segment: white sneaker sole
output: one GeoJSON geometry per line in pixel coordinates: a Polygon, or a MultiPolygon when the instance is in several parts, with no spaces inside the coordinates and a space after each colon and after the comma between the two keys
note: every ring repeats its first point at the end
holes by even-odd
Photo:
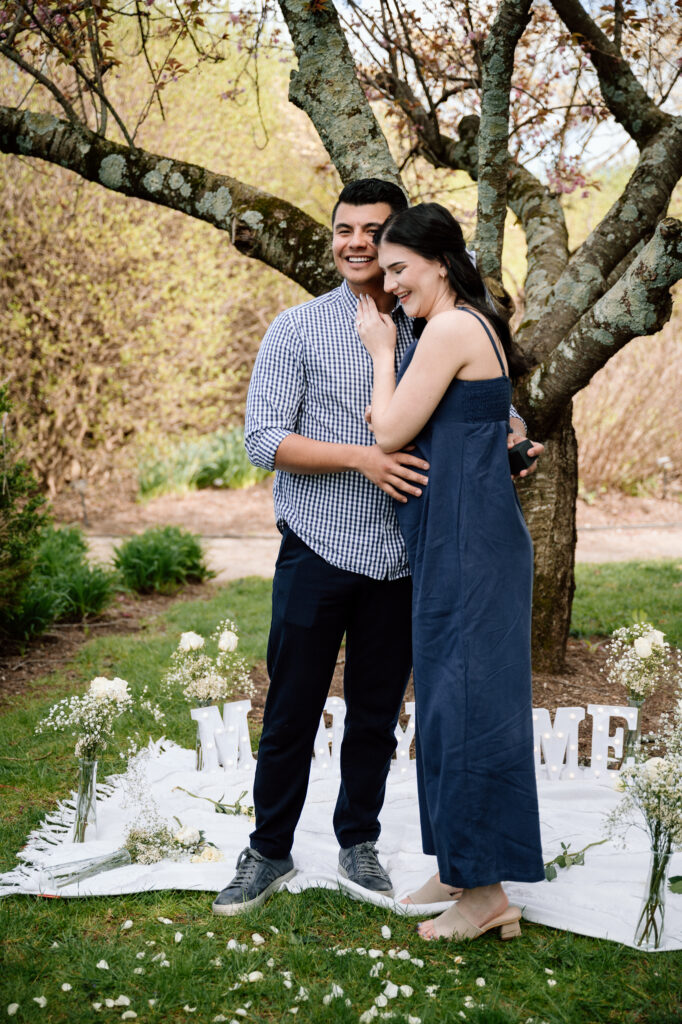
{"type": "MultiPolygon", "coordinates": [[[[390,898],[394,897],[394,890],[393,888],[382,890],[369,889],[368,887],[362,886],[358,882],[354,882],[343,867],[339,863],[338,868],[338,873],[343,877],[352,882],[360,888],[370,893],[383,896],[390,898]]],[[[346,890],[353,898],[361,899],[361,896],[346,890]]]]}
{"type": "Polygon", "coordinates": [[[250,900],[239,903],[227,904],[217,904],[215,901],[212,905],[212,913],[221,916],[235,916],[249,911],[258,906],[262,905],[273,893],[277,891],[281,884],[293,878],[297,872],[295,868],[278,877],[257,896],[250,900]]]}

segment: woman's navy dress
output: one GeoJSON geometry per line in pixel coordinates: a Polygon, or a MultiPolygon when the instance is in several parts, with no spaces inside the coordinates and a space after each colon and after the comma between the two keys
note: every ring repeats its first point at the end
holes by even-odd
{"type": "MultiPolygon", "coordinates": [[[[510,475],[506,441],[512,389],[487,325],[467,308],[483,324],[495,348],[504,375],[490,380],[470,381],[454,379],[428,423],[415,440],[415,454],[429,461],[428,483],[421,496],[395,505],[405,541],[413,580],[413,653],[416,706],[418,792],[424,853],[436,855],[442,882],[471,889],[505,880],[532,882],[544,879],[533,752],[530,634],[533,558],[532,545],[510,475]]],[[[404,373],[414,353],[417,341],[404,356],[399,375],[404,373]]]]}

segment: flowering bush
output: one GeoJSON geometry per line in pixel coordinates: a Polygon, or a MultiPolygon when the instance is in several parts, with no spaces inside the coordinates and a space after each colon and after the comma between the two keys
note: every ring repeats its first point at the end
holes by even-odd
{"type": "Polygon", "coordinates": [[[88,691],[83,695],[64,699],[54,704],[46,717],[37,724],[36,732],[55,731],[70,731],[76,738],[75,754],[78,758],[95,759],[101,750],[106,748],[108,738],[112,735],[114,723],[118,718],[132,707],[132,699],[126,681],[117,677],[112,680],[105,677],[96,677],[91,683],[88,691]]]}
{"type": "Polygon", "coordinates": [[[664,638],[664,634],[645,621],[615,630],[607,647],[606,671],[610,681],[618,683],[625,688],[630,699],[640,701],[653,691],[662,679],[681,682],[679,653],[671,648],[664,638]]]}
{"type": "Polygon", "coordinates": [[[227,699],[237,693],[253,696],[255,692],[246,661],[237,653],[238,641],[237,625],[227,618],[217,626],[210,638],[216,649],[215,656],[207,653],[204,638],[192,631],[183,633],[176,649],[171,657],[171,666],[163,681],[167,691],[180,689],[187,700],[200,705],[204,705],[227,699]]]}

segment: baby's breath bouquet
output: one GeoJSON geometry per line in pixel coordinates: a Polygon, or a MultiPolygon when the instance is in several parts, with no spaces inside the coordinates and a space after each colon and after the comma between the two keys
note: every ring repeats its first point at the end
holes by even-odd
{"type": "MultiPolygon", "coordinates": [[[[164,687],[169,694],[180,690],[185,698],[196,706],[203,707],[228,699],[238,693],[253,697],[255,690],[246,662],[237,652],[239,638],[236,624],[231,619],[224,619],[216,628],[209,638],[214,654],[208,653],[204,638],[195,632],[186,632],[181,635],[177,648],[172,654],[170,667],[164,679],[164,687]]],[[[196,768],[199,772],[203,767],[203,750],[199,732],[197,730],[196,751],[196,768]]]]}
{"type": "Polygon", "coordinates": [[[97,758],[100,752],[105,749],[112,734],[115,721],[132,707],[132,698],[128,690],[128,683],[120,678],[95,677],[90,684],[88,691],[83,695],[66,698],[53,705],[47,716],[38,723],[35,732],[58,731],[70,732],[76,739],[75,753],[79,760],[79,778],[73,841],[85,842],[87,830],[96,831],[96,788],[97,758]]]}
{"type": "Polygon", "coordinates": [[[648,622],[638,622],[614,631],[607,646],[607,656],[605,668],[609,681],[623,686],[627,693],[629,705],[638,709],[636,726],[626,732],[623,764],[629,763],[636,755],[640,744],[641,726],[641,707],[645,699],[663,681],[680,684],[682,677],[680,653],[666,642],[665,635],[648,622]]]}
{"type": "Polygon", "coordinates": [[[606,670],[610,681],[616,682],[624,687],[630,700],[640,702],[655,689],[658,684],[665,676],[671,661],[671,647],[665,640],[666,635],[647,622],[638,622],[614,631],[607,646],[606,670]]]}
{"type": "Polygon", "coordinates": [[[619,786],[624,792],[623,799],[608,820],[610,833],[621,832],[633,825],[645,828],[651,843],[651,868],[645,898],[635,933],[635,942],[639,947],[655,949],[662,943],[665,907],[666,882],[673,850],[682,846],[682,699],[681,695],[671,716],[662,716],[663,728],[659,741],[665,755],[626,765],[620,770],[619,786]]]}
{"type": "Polygon", "coordinates": [[[238,632],[235,623],[228,619],[220,623],[210,638],[216,653],[208,654],[205,639],[195,632],[183,632],[176,649],[171,656],[171,664],[163,682],[168,693],[179,689],[188,701],[198,706],[205,706],[227,699],[237,693],[252,696],[255,692],[246,663],[242,657],[236,653],[238,644],[238,632]]]}
{"type": "Polygon", "coordinates": [[[126,834],[124,846],[133,862],[143,864],[154,864],[166,859],[177,861],[187,859],[195,863],[217,862],[224,859],[222,852],[212,843],[206,840],[204,832],[192,826],[183,825],[176,819],[179,827],[175,831],[168,823],[158,820],[153,820],[147,824],[132,826],[126,834]]]}

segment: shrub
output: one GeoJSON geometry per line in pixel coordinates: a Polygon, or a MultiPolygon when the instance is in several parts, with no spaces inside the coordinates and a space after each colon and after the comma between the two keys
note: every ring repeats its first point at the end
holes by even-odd
{"type": "Polygon", "coordinates": [[[175,445],[162,448],[154,445],[138,462],[138,484],[142,497],[151,497],[170,492],[211,487],[240,488],[249,486],[268,476],[268,472],[251,465],[244,449],[243,429],[235,427],[190,441],[182,441],[175,445]]]}
{"type": "Polygon", "coordinates": [[[43,529],[49,520],[45,499],[40,495],[38,486],[24,461],[14,458],[15,445],[7,436],[7,422],[10,406],[6,388],[3,384],[0,388],[0,634],[11,632],[10,621],[16,612],[33,570],[43,529]]]}
{"type": "Polygon", "coordinates": [[[114,564],[126,586],[141,593],[158,592],[171,592],[186,582],[201,582],[214,575],[206,566],[200,542],[197,536],[188,531],[176,526],[150,528],[140,534],[130,538],[114,549],[114,564]]]}

